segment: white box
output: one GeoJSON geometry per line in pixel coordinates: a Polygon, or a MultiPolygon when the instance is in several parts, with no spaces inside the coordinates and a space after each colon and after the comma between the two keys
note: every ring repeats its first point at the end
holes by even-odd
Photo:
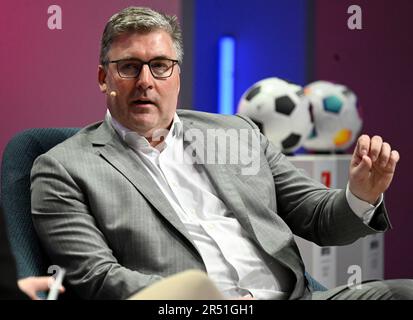
{"type": "Polygon", "coordinates": [[[384,277],[384,236],[381,232],[380,234],[370,235],[360,239],[350,245],[337,247],[337,285],[345,284],[349,282],[353,283],[353,280],[349,278],[358,270],[361,272],[360,277],[360,281],[373,280],[382,280],[384,277]]]}

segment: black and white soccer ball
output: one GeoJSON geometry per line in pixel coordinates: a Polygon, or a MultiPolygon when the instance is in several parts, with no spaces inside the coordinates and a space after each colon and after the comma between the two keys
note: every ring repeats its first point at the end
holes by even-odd
{"type": "Polygon", "coordinates": [[[238,113],[249,117],[257,124],[261,131],[270,141],[281,149],[285,154],[290,154],[297,150],[312,131],[313,124],[309,108],[310,106],[308,98],[304,95],[302,87],[278,78],[273,77],[264,79],[256,83],[244,93],[239,102],[238,109],[238,113]]]}
{"type": "Polygon", "coordinates": [[[309,98],[312,109],[314,120],[314,125],[313,132],[304,143],[305,148],[312,151],[325,152],[329,152],[344,151],[353,144],[361,130],[362,126],[362,120],[360,111],[360,107],[357,102],[357,97],[354,92],[344,85],[334,83],[327,81],[317,81],[307,85],[304,89],[305,95],[309,98]]]}

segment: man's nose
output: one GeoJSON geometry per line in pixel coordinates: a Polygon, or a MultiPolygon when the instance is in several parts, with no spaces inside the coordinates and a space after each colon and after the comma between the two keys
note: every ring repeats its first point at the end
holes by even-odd
{"type": "Polygon", "coordinates": [[[152,75],[149,66],[150,65],[144,64],[142,67],[140,72],[137,78],[136,86],[141,89],[144,90],[146,90],[152,87],[153,76],[152,75]]]}

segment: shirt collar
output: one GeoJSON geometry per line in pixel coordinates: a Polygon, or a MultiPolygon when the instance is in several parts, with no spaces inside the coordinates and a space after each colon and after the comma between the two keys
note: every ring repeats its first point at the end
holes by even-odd
{"type": "MultiPolygon", "coordinates": [[[[138,149],[142,151],[150,149],[153,150],[153,148],[145,137],[125,127],[112,117],[110,112],[108,108],[105,116],[106,120],[110,122],[112,126],[124,142],[134,149],[138,149]]],[[[173,120],[171,127],[169,131],[166,135],[163,142],[157,145],[156,148],[158,151],[162,151],[171,141],[181,135],[183,129],[181,121],[176,112],[175,112],[173,120]]]]}

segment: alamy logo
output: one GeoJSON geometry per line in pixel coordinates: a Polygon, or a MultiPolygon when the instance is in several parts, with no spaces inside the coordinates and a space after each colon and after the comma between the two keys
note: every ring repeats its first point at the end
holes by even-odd
{"type": "Polygon", "coordinates": [[[53,283],[54,279],[56,276],[58,272],[61,268],[57,265],[50,265],[47,270],[47,274],[51,275],[54,278],[50,278],[48,282],[48,287],[51,288],[53,283]]]}
{"type": "MultiPolygon", "coordinates": [[[[183,139],[184,141],[184,147],[181,153],[174,154],[173,161],[179,164],[186,164],[190,165],[199,164],[239,165],[241,175],[254,175],[258,173],[260,168],[260,133],[258,129],[249,130],[247,129],[208,129],[205,131],[194,128],[185,131],[183,139]]],[[[163,141],[168,134],[169,130],[165,129],[160,129],[153,132],[152,141],[163,141]]]]}
{"type": "Polygon", "coordinates": [[[360,266],[356,265],[350,265],[348,268],[347,273],[350,274],[350,278],[349,276],[347,283],[347,286],[352,289],[361,289],[362,275],[362,270],[360,266]]]}
{"type": "Polygon", "coordinates": [[[47,25],[50,30],[61,30],[62,28],[62,10],[60,6],[58,5],[50,5],[48,8],[47,13],[50,14],[47,21],[47,25]]]}
{"type": "Polygon", "coordinates": [[[348,7],[347,13],[352,15],[348,18],[347,23],[347,25],[350,30],[361,30],[362,28],[362,10],[360,6],[356,5],[352,5],[348,7]]]}

